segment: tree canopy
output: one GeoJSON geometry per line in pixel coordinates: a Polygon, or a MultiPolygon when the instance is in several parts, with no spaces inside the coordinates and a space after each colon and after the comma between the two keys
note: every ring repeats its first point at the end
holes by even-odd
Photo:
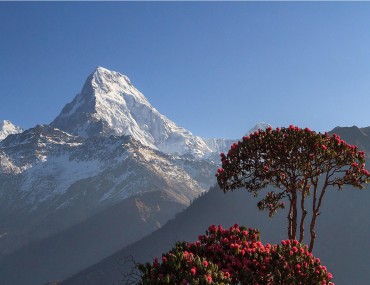
{"type": "Polygon", "coordinates": [[[350,185],[356,188],[362,189],[369,179],[370,175],[369,171],[365,169],[365,153],[356,146],[349,145],[337,135],[333,135],[317,133],[307,128],[303,129],[292,125],[287,128],[266,129],[257,131],[245,137],[237,143],[233,144],[227,154],[221,153],[222,166],[218,170],[216,175],[219,186],[226,192],[240,188],[245,188],[255,196],[270,184],[276,189],[268,192],[264,198],[257,203],[259,210],[268,210],[270,217],[280,208],[285,208],[284,198],[289,201],[288,225],[288,239],[296,239],[298,223],[298,211],[301,211],[299,227],[299,241],[302,242],[304,237],[305,221],[308,212],[305,205],[307,198],[312,192],[311,209],[310,235],[311,239],[309,250],[312,251],[316,237],[315,228],[316,220],[320,212],[323,198],[328,188],[333,187],[340,190],[345,185],[350,185]]]}

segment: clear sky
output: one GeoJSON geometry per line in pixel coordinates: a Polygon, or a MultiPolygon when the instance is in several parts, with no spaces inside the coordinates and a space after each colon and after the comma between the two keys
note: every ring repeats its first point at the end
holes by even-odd
{"type": "Polygon", "coordinates": [[[360,2],[180,2],[0,2],[0,120],[8,119],[25,128],[52,121],[66,104],[80,91],[87,76],[98,66],[121,72],[129,77],[134,85],[145,95],[155,108],[179,125],[200,136],[238,138],[258,122],[265,121],[276,127],[293,124],[319,131],[330,130],[337,126],[370,126],[370,3],[360,2]]]}

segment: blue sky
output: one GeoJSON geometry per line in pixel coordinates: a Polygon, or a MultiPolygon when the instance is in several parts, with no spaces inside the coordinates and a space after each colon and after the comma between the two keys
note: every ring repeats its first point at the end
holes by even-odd
{"type": "Polygon", "coordinates": [[[86,78],[97,65],[126,74],[134,84],[162,114],[197,135],[208,137],[239,138],[257,122],[266,121],[275,127],[293,124],[319,131],[330,130],[337,126],[370,126],[370,3],[329,2],[174,2],[0,2],[0,120],[7,119],[26,128],[52,121],[66,104],[80,91],[86,78]]]}

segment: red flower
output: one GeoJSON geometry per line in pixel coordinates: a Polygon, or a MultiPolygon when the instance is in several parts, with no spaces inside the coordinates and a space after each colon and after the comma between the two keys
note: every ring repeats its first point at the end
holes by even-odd
{"type": "Polygon", "coordinates": [[[207,283],[211,283],[212,281],[212,277],[209,275],[207,275],[205,276],[207,283]]]}
{"type": "Polygon", "coordinates": [[[194,267],[192,267],[191,271],[190,269],[190,274],[194,276],[196,273],[196,268],[194,267]]]}
{"type": "Polygon", "coordinates": [[[170,278],[171,283],[185,285],[195,282],[206,284],[231,284],[240,284],[241,270],[257,272],[249,276],[246,284],[269,284],[278,276],[285,274],[301,284],[320,284],[324,280],[326,285],[333,285],[331,281],[332,274],[327,271],[326,267],[320,264],[320,260],[314,258],[312,254],[308,252],[307,247],[301,244],[296,240],[283,240],[280,245],[263,244],[259,240],[259,235],[258,231],[239,226],[236,224],[228,229],[211,225],[205,235],[199,236],[200,241],[189,243],[179,243],[168,253],[162,256],[163,262],[156,267],[152,264],[152,268],[145,268],[143,279],[148,284],[162,284],[170,278]],[[270,276],[267,281],[266,276],[270,276]]]}

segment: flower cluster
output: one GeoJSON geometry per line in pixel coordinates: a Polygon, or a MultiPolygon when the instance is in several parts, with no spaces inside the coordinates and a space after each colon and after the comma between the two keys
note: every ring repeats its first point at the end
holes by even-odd
{"type": "Polygon", "coordinates": [[[268,210],[269,212],[269,217],[271,217],[276,213],[278,209],[284,209],[286,204],[282,201],[283,202],[279,202],[285,197],[285,193],[284,192],[275,194],[277,193],[271,191],[266,194],[265,198],[260,201],[256,204],[260,211],[264,210],[268,210]]]}
{"type": "Polygon", "coordinates": [[[184,243],[178,242],[174,248],[169,253],[162,255],[162,262],[159,262],[157,257],[152,264],[142,264],[138,266],[142,274],[142,278],[139,284],[145,285],[168,284],[178,285],[197,284],[201,285],[214,284],[230,284],[230,276],[221,271],[219,271],[217,265],[209,261],[205,258],[185,249],[184,243]]]}
{"type": "Polygon", "coordinates": [[[228,229],[214,225],[209,227],[205,235],[200,235],[198,241],[192,243],[178,242],[173,249],[162,257],[162,263],[155,259],[152,264],[141,265],[140,269],[143,274],[141,284],[251,284],[268,285],[283,284],[320,284],[333,285],[332,276],[322,264],[319,259],[314,257],[305,246],[295,240],[283,240],[279,245],[264,244],[260,242],[258,230],[245,228],[235,225],[228,229]]]}

